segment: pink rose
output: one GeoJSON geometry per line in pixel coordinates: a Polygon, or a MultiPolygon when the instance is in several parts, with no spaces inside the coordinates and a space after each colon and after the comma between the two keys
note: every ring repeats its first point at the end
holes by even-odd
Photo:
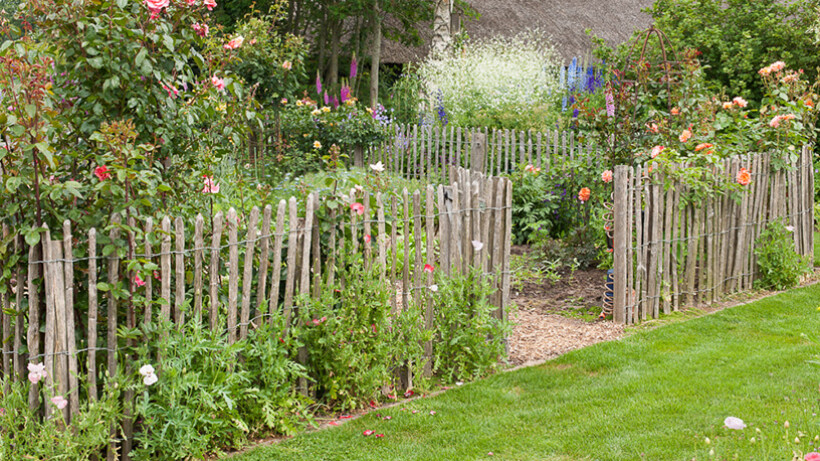
{"type": "Polygon", "coordinates": [[[747,105],[748,104],[746,100],[741,97],[736,97],[733,99],[733,103],[742,108],[745,108],[747,105]]]}
{"type": "Polygon", "coordinates": [[[170,4],[170,0],[144,0],[144,2],[150,11],[154,13],[161,11],[163,8],[167,8],[170,4]]]}
{"type": "Polygon", "coordinates": [[[225,86],[224,79],[218,78],[217,76],[213,76],[211,80],[213,85],[220,91],[224,90],[225,86]]]}
{"type": "Polygon", "coordinates": [[[219,184],[215,183],[211,176],[203,176],[203,180],[204,186],[202,193],[218,193],[220,189],[219,184]]]}
{"type": "Polygon", "coordinates": [[[244,42],[244,37],[240,35],[231,40],[225,45],[224,46],[225,49],[230,50],[239,49],[237,48],[241,47],[244,42]]]}
{"type": "Polygon", "coordinates": [[[663,146],[656,146],[651,150],[650,155],[650,157],[654,159],[655,158],[666,148],[663,146]]]}
{"type": "Polygon", "coordinates": [[[603,181],[607,183],[611,182],[613,179],[613,173],[611,170],[607,170],[603,172],[601,176],[603,181]]]}
{"type": "Polygon", "coordinates": [[[679,138],[680,142],[685,143],[691,138],[692,134],[690,130],[686,129],[680,134],[679,138]]]}
{"type": "Polygon", "coordinates": [[[206,6],[209,11],[210,11],[217,6],[217,4],[215,0],[204,0],[203,4],[206,6]]]}
{"type": "Polygon", "coordinates": [[[95,168],[94,173],[98,178],[101,181],[108,179],[112,176],[111,175],[109,171],[105,165],[95,168]]]}

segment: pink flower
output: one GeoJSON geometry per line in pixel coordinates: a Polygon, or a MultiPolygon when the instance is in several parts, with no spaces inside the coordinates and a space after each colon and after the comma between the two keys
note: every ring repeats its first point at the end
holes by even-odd
{"type": "Polygon", "coordinates": [[[372,430],[365,430],[363,433],[364,436],[369,436],[374,434],[374,431],[372,430]]]}
{"type": "Polygon", "coordinates": [[[217,6],[217,4],[215,0],[204,0],[203,4],[206,6],[209,11],[210,11],[217,6]]]}
{"type": "Polygon", "coordinates": [[[364,239],[364,240],[366,243],[370,243],[371,241],[371,236],[369,234],[365,234],[364,239]]]}
{"type": "Polygon", "coordinates": [[[612,181],[613,179],[613,173],[611,170],[607,170],[602,173],[601,177],[603,182],[608,183],[612,181]]]}
{"type": "Polygon", "coordinates": [[[429,273],[433,273],[435,269],[433,265],[427,264],[425,264],[424,269],[425,272],[429,273]]]}
{"type": "Polygon", "coordinates": [[[778,115],[773,118],[768,124],[770,127],[774,128],[778,128],[782,119],[782,116],[778,115]]]}
{"type": "Polygon", "coordinates": [[[746,100],[741,97],[736,97],[733,99],[733,103],[742,108],[745,108],[747,105],[748,104],[746,100]]]}
{"type": "Polygon", "coordinates": [[[384,436],[384,434],[376,434],[375,437],[378,438],[383,438],[384,436]]]}
{"type": "Polygon", "coordinates": [[[786,64],[782,61],[777,61],[769,66],[770,70],[774,72],[778,72],[785,68],[786,64]]]}
{"type": "Polygon", "coordinates": [[[524,171],[529,172],[534,174],[538,174],[541,170],[541,168],[534,167],[534,166],[529,164],[525,167],[524,171]]]}
{"type": "Polygon", "coordinates": [[[614,98],[611,91],[609,87],[605,91],[605,98],[606,112],[608,117],[610,118],[614,117],[615,113],[614,98]]]}
{"type": "Polygon", "coordinates": [[[358,65],[356,57],[354,52],[351,62],[349,76],[350,74],[350,79],[354,79],[357,75],[357,69],[358,65]]]}
{"type": "Polygon", "coordinates": [[[741,168],[737,174],[736,180],[740,185],[744,186],[748,185],[751,181],[751,176],[749,171],[745,168],[741,168]]]}
{"type": "Polygon", "coordinates": [[[195,4],[196,0],[186,0],[188,5],[189,6],[193,6],[195,4]]]}
{"type": "Polygon", "coordinates": [[[211,80],[212,84],[220,91],[224,90],[225,86],[224,79],[222,79],[216,76],[213,76],[211,80]]]}
{"type": "Polygon", "coordinates": [[[435,415],[436,413],[436,411],[432,410],[434,411],[430,411],[430,415],[435,415]]]}
{"type": "Polygon", "coordinates": [[[195,23],[192,27],[200,37],[205,37],[208,35],[209,31],[209,27],[208,25],[203,23],[204,24],[195,23]]]}
{"type": "Polygon", "coordinates": [[[95,167],[94,173],[98,178],[101,182],[105,180],[110,179],[111,175],[108,170],[106,166],[103,165],[96,168],[95,167]]]}
{"type": "Polygon", "coordinates": [[[364,207],[361,203],[357,202],[354,203],[350,205],[350,210],[354,211],[359,215],[363,215],[364,213],[364,207]]]}
{"type": "Polygon", "coordinates": [[[138,273],[134,277],[134,282],[137,287],[141,287],[145,285],[146,282],[142,280],[138,273]]]}
{"type": "Polygon", "coordinates": [[[690,130],[686,129],[680,134],[679,138],[680,142],[685,143],[691,138],[692,134],[690,130]]]}
{"type": "Polygon", "coordinates": [[[29,373],[28,377],[29,381],[33,384],[37,384],[41,380],[47,378],[47,373],[44,364],[35,364],[29,363],[28,366],[29,373]]]}
{"type": "Polygon", "coordinates": [[[160,12],[163,8],[167,8],[170,4],[170,0],[144,0],[144,2],[148,8],[152,13],[156,13],[160,12]]]}
{"type": "Polygon", "coordinates": [[[292,69],[292,62],[290,61],[285,61],[286,62],[283,62],[282,66],[285,70],[289,70],[288,71],[292,69]]]}
{"type": "Polygon", "coordinates": [[[218,193],[220,189],[219,184],[214,183],[212,176],[203,176],[203,180],[204,186],[202,193],[218,193]]]}
{"type": "Polygon", "coordinates": [[[659,128],[657,124],[656,123],[652,123],[650,124],[648,123],[644,126],[646,126],[647,131],[655,134],[659,133],[659,128]]]}
{"type": "Polygon", "coordinates": [[[63,396],[59,395],[52,398],[51,401],[56,407],[60,410],[64,409],[68,404],[68,402],[63,396]]]}
{"type": "Polygon", "coordinates": [[[665,150],[665,146],[654,146],[650,153],[650,157],[654,159],[655,158],[664,150],[665,150]]]}
{"type": "Polygon", "coordinates": [[[805,455],[804,460],[807,461],[820,461],[820,453],[816,452],[810,452],[805,455]]]}
{"type": "Polygon", "coordinates": [[[224,46],[225,49],[230,50],[239,49],[237,48],[241,47],[244,42],[244,37],[240,35],[231,40],[226,44],[224,46]]]}

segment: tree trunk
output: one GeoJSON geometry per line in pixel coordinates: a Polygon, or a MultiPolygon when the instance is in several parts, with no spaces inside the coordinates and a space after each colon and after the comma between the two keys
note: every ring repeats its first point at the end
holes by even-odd
{"type": "Polygon", "coordinates": [[[327,80],[334,92],[338,84],[339,62],[340,46],[342,26],[342,20],[332,20],[331,50],[329,74],[327,80]]]}
{"type": "Polygon", "coordinates": [[[319,48],[318,53],[318,57],[317,68],[319,73],[322,74],[325,68],[326,49],[327,39],[328,25],[328,21],[323,9],[322,18],[317,39],[317,45],[319,48]]]}
{"type": "Polygon", "coordinates": [[[381,29],[381,15],[379,1],[376,0],[374,6],[375,15],[373,29],[373,37],[371,57],[370,86],[370,106],[375,109],[378,102],[379,84],[379,72],[382,36],[381,29]]]}
{"type": "Polygon", "coordinates": [[[451,41],[451,24],[452,0],[436,0],[436,9],[433,27],[433,37],[431,45],[431,50],[433,55],[438,55],[446,53],[450,49],[451,41]]]}

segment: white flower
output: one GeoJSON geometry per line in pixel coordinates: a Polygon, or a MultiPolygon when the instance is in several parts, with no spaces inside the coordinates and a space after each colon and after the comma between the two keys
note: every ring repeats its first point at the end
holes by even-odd
{"type": "Polygon", "coordinates": [[[786,226],[785,229],[786,230],[789,232],[794,232],[795,228],[792,226],[786,226]]]}
{"type": "Polygon", "coordinates": [[[139,373],[143,376],[152,375],[150,374],[155,374],[155,369],[149,364],[145,364],[147,365],[143,365],[139,370],[139,373]]]}
{"type": "Polygon", "coordinates": [[[711,443],[711,441],[707,436],[705,439],[705,444],[707,444],[707,445],[711,443]]]}
{"type": "Polygon", "coordinates": [[[475,251],[481,251],[484,245],[482,242],[475,240],[474,239],[471,243],[475,251]]]}
{"type": "Polygon", "coordinates": [[[724,424],[727,428],[735,430],[741,430],[746,428],[746,424],[740,419],[735,417],[730,416],[724,420],[724,424]]]}
{"type": "Polygon", "coordinates": [[[383,172],[385,169],[385,168],[381,161],[380,161],[375,164],[371,164],[369,165],[372,170],[381,173],[379,172],[383,172]]]}
{"type": "Polygon", "coordinates": [[[364,188],[360,185],[355,185],[354,187],[355,191],[360,193],[364,191],[364,188]]]}
{"type": "Polygon", "coordinates": [[[435,284],[431,285],[430,284],[429,288],[431,291],[436,292],[438,291],[438,286],[435,284]]]}
{"type": "Polygon", "coordinates": [[[158,378],[156,374],[152,373],[145,375],[143,379],[143,383],[147,386],[149,386],[157,382],[158,378]]]}

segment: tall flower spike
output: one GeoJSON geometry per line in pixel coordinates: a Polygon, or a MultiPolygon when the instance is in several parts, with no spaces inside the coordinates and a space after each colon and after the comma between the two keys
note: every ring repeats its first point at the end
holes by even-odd
{"type": "Polygon", "coordinates": [[[350,70],[350,80],[354,79],[357,75],[358,65],[355,52],[354,51],[353,56],[351,61],[350,70]]]}
{"type": "MultiPolygon", "coordinates": [[[[317,94],[320,95],[322,94],[322,87],[321,80],[318,69],[317,71],[316,78],[316,83],[315,81],[317,94]]],[[[325,98],[327,101],[327,96],[325,93],[325,98]]]]}

